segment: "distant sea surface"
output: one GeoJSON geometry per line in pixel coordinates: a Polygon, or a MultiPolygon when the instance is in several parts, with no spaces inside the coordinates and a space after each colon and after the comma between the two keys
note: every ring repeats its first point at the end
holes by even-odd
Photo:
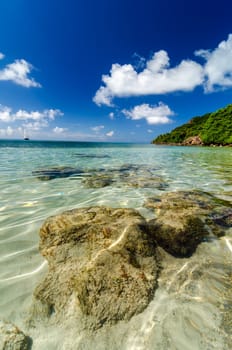
{"type": "MultiPolygon", "coordinates": [[[[220,147],[192,147],[160,146],[145,144],[70,142],[40,141],[16,141],[0,140],[0,313],[2,318],[15,323],[23,328],[25,315],[31,301],[33,290],[46,271],[46,263],[38,251],[39,229],[46,218],[69,209],[101,205],[124,208],[134,208],[138,210],[147,218],[150,214],[144,206],[146,199],[152,196],[159,196],[166,192],[182,190],[200,190],[212,194],[217,197],[228,201],[232,201],[232,149],[220,147]],[[39,178],[37,174],[50,173],[55,172],[53,179],[39,178]],[[66,169],[71,169],[70,173],[65,173],[66,169]],[[108,183],[103,181],[107,177],[108,183]]],[[[153,344],[155,349],[206,349],[192,345],[191,340],[187,347],[183,341],[183,347],[177,342],[175,346],[167,348],[153,344]]],[[[149,349],[141,338],[150,336],[145,330],[141,337],[132,349],[149,349]]],[[[230,243],[218,247],[217,255],[229,254],[232,258],[229,248],[232,243],[228,237],[230,243]]],[[[212,342],[207,349],[223,349],[223,347],[214,347],[212,342]]],[[[196,332],[201,338],[203,330],[196,327],[196,332]]],[[[177,333],[181,335],[181,330],[177,328],[177,333]]],[[[175,345],[175,335],[173,339],[175,345]]]]}

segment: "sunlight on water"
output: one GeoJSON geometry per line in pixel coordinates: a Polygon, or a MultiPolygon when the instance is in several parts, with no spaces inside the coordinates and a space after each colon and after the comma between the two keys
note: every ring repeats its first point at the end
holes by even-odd
{"type": "Polygon", "coordinates": [[[227,238],[225,238],[225,241],[227,246],[231,253],[232,253],[232,246],[229,239],[227,238]]]}
{"type": "MultiPolygon", "coordinates": [[[[78,143],[66,146],[54,143],[52,147],[42,143],[32,143],[26,147],[19,147],[20,143],[16,143],[14,147],[3,147],[0,142],[1,152],[0,169],[0,296],[1,317],[23,327],[25,312],[30,304],[33,290],[46,271],[48,265],[38,251],[39,229],[46,218],[69,209],[100,205],[135,208],[148,218],[151,214],[144,206],[145,200],[151,196],[157,196],[165,192],[196,189],[210,193],[221,199],[232,201],[232,148],[163,147],[148,145],[105,145],[91,144],[86,147],[78,143]],[[42,181],[33,172],[52,167],[70,167],[78,169],[79,173],[66,177],[42,181]],[[96,174],[96,184],[93,188],[88,183],[92,174],[96,174]],[[101,177],[110,183],[101,187],[98,182],[101,177]]],[[[227,235],[216,242],[201,245],[191,263],[184,259],[177,259],[173,264],[173,269],[160,276],[160,286],[155,297],[143,314],[135,316],[122,331],[119,326],[114,329],[124,334],[123,342],[119,348],[129,350],[155,349],[160,350],[199,350],[227,349],[224,336],[219,329],[221,321],[220,306],[229,304],[225,289],[231,272],[232,254],[232,237],[227,235]],[[202,261],[197,258],[200,251],[205,257],[202,261]],[[202,272],[202,277],[193,282],[193,276],[200,276],[202,272]]],[[[45,344],[40,349],[46,349],[45,344]]],[[[66,349],[73,349],[67,345],[66,349]]]]}

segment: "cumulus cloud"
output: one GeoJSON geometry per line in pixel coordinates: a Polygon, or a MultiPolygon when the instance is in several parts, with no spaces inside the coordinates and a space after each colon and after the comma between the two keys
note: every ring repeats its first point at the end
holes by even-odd
{"type": "Polygon", "coordinates": [[[147,61],[146,66],[139,74],[131,64],[119,65],[121,64],[113,64],[109,75],[103,75],[102,80],[105,86],[101,86],[94,96],[94,102],[99,106],[103,104],[110,106],[112,106],[112,99],[115,97],[138,96],[156,94],[163,94],[176,91],[191,91],[197,86],[202,84],[204,75],[203,72],[203,67],[199,64],[190,60],[183,60],[180,64],[175,67],[171,68],[168,55],[166,51],[162,50],[154,54],[151,60],[147,61]]]}
{"type": "MultiPolygon", "coordinates": [[[[0,105],[0,123],[10,123],[14,126],[9,126],[5,128],[0,128],[0,136],[5,137],[21,137],[25,133],[32,135],[38,135],[38,132],[44,129],[49,127],[50,122],[54,121],[56,117],[62,116],[64,114],[58,109],[48,109],[41,111],[28,111],[21,109],[14,112],[11,108],[6,106],[0,105]]],[[[56,127],[53,131],[58,134],[65,130],[61,128],[56,127]]]]}
{"type": "Polygon", "coordinates": [[[166,105],[160,102],[157,106],[151,106],[147,104],[138,105],[133,108],[134,109],[128,110],[122,110],[123,114],[128,118],[135,120],[145,119],[146,120],[148,124],[153,125],[162,124],[166,124],[172,122],[170,118],[168,117],[174,115],[174,112],[166,105]]]}
{"type": "Polygon", "coordinates": [[[0,52],[0,60],[4,58],[6,56],[4,54],[0,52]]]}
{"type": "Polygon", "coordinates": [[[66,128],[62,128],[57,126],[53,129],[53,132],[56,134],[60,134],[64,133],[67,129],[66,128]]]}
{"type": "Polygon", "coordinates": [[[22,124],[23,128],[31,131],[38,131],[42,129],[43,128],[49,127],[48,126],[49,124],[47,120],[40,120],[42,121],[28,122],[22,124]]]}
{"type": "Polygon", "coordinates": [[[12,127],[8,126],[7,128],[1,129],[0,130],[0,136],[4,137],[8,136],[12,136],[13,135],[15,131],[12,127]]]}
{"type": "Polygon", "coordinates": [[[106,136],[111,137],[114,135],[114,131],[113,130],[108,132],[107,131],[106,136]]]}
{"type": "Polygon", "coordinates": [[[225,41],[220,42],[217,48],[211,51],[209,50],[199,50],[195,52],[196,57],[197,56],[203,57],[206,61],[204,68],[205,77],[206,77],[205,81],[204,86],[206,92],[211,92],[218,88],[228,88],[232,86],[232,34],[229,34],[228,39],[225,41]]]}
{"type": "MultiPolygon", "coordinates": [[[[28,88],[31,87],[41,87],[41,85],[32,78],[28,77],[31,72],[33,68],[33,66],[25,60],[23,59],[18,59],[14,61],[14,62],[7,65],[2,69],[0,69],[0,81],[10,81],[14,82],[14,83],[28,88]]],[[[0,53],[0,59],[4,58],[4,54],[0,53]]]]}
{"type": "Polygon", "coordinates": [[[31,111],[21,110],[21,109],[16,112],[13,112],[11,108],[6,106],[0,105],[0,121],[5,122],[13,122],[18,120],[25,121],[31,120],[39,122],[47,120],[54,120],[56,116],[61,116],[64,114],[58,109],[48,109],[41,111],[31,111]]]}
{"type": "Polygon", "coordinates": [[[91,131],[92,130],[97,133],[101,131],[103,128],[104,130],[104,125],[101,125],[97,126],[91,127],[91,131]]]}
{"type": "Polygon", "coordinates": [[[163,50],[154,53],[153,57],[146,62],[143,62],[144,66],[140,72],[136,65],[128,64],[121,65],[117,63],[112,65],[110,73],[102,76],[103,85],[98,89],[93,99],[93,101],[98,105],[114,106],[112,102],[114,97],[124,97],[150,95],[163,94],[179,91],[191,91],[198,86],[203,86],[205,92],[210,92],[214,91],[218,88],[228,88],[232,86],[232,34],[230,34],[227,40],[220,42],[218,46],[212,50],[203,49],[195,51],[195,55],[202,58],[206,61],[204,65],[193,60],[187,59],[182,60],[179,64],[173,67],[170,66],[170,60],[167,52],[163,50]]]}
{"type": "Polygon", "coordinates": [[[93,99],[93,100],[98,106],[105,105],[111,107],[113,107],[114,106],[112,102],[112,100],[114,96],[113,92],[111,92],[109,88],[106,85],[105,87],[101,86],[97,91],[93,99]]]}

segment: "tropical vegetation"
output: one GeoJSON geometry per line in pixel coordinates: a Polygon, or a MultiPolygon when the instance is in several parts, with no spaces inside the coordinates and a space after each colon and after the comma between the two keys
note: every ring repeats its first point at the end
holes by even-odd
{"type": "Polygon", "coordinates": [[[168,133],[159,135],[157,138],[152,141],[152,143],[157,144],[182,144],[190,137],[195,136],[199,136],[202,141],[203,145],[225,145],[232,144],[232,104],[229,105],[216,111],[212,113],[208,113],[202,116],[197,116],[193,118],[187,123],[183,125],[176,128],[168,133]]]}

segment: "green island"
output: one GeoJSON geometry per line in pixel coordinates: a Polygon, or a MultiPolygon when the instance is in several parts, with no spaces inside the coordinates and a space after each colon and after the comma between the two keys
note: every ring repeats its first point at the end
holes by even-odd
{"type": "Polygon", "coordinates": [[[180,126],[168,133],[160,135],[152,141],[153,144],[194,145],[203,145],[208,146],[212,145],[219,146],[232,146],[232,104],[230,104],[214,112],[206,114],[202,116],[197,116],[193,118],[187,123],[180,126]]]}

